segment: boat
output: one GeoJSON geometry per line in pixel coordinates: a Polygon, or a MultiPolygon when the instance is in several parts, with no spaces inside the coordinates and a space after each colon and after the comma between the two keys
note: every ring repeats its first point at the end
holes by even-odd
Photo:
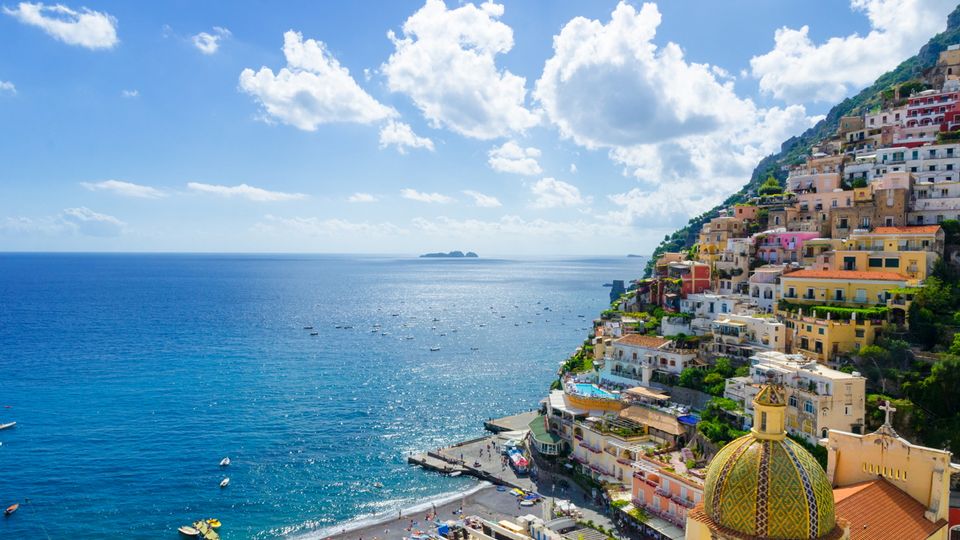
{"type": "Polygon", "coordinates": [[[193,523],[194,528],[198,531],[199,535],[206,540],[219,540],[220,536],[219,535],[208,522],[204,520],[201,520],[193,523]]]}
{"type": "Polygon", "coordinates": [[[231,465],[231,461],[229,457],[226,457],[221,460],[219,464],[221,467],[225,467],[231,465]]]}
{"type": "Polygon", "coordinates": [[[320,334],[317,332],[311,332],[310,335],[313,336],[317,336],[320,334]]]}
{"type": "Polygon", "coordinates": [[[0,424],[0,430],[2,430],[14,427],[16,424],[16,422],[9,422],[11,423],[0,424]]]}
{"type": "Polygon", "coordinates": [[[474,351],[480,350],[479,349],[479,347],[471,347],[471,350],[474,351]]]}
{"type": "Polygon", "coordinates": [[[434,346],[436,347],[431,347],[430,350],[432,352],[440,351],[440,347],[438,346],[434,346]]]}
{"type": "Polygon", "coordinates": [[[224,488],[228,486],[230,482],[230,481],[229,477],[225,477],[219,484],[221,488],[224,488]]]}
{"type": "Polygon", "coordinates": [[[178,532],[184,537],[195,538],[199,537],[200,533],[197,529],[191,526],[185,525],[178,528],[178,532]]]}
{"type": "Polygon", "coordinates": [[[384,485],[380,482],[375,482],[372,484],[374,488],[378,488],[379,489],[384,487],[384,485]]]}
{"type": "Polygon", "coordinates": [[[534,504],[534,500],[524,500],[519,503],[521,507],[522,506],[527,507],[535,505],[534,504]]]}
{"type": "Polygon", "coordinates": [[[212,528],[216,529],[220,528],[222,524],[219,519],[213,518],[209,518],[205,520],[212,528]]]}
{"type": "Polygon", "coordinates": [[[16,512],[19,507],[19,503],[18,503],[8,506],[4,512],[4,516],[8,516],[16,512]]]}
{"type": "Polygon", "coordinates": [[[304,326],[303,329],[306,330],[313,330],[313,326],[304,326]]]}

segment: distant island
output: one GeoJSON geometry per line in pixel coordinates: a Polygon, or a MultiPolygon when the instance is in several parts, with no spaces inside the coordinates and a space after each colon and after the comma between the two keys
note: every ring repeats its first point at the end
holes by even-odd
{"type": "Polygon", "coordinates": [[[432,253],[428,253],[420,255],[421,258],[479,258],[478,254],[474,252],[451,251],[446,253],[440,252],[432,253]]]}
{"type": "Polygon", "coordinates": [[[627,257],[630,258],[640,258],[647,257],[644,255],[632,254],[628,254],[627,257]]]}

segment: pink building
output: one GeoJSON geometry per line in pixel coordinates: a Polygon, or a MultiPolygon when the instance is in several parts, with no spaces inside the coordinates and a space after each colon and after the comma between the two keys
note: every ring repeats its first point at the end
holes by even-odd
{"type": "MultiPolygon", "coordinates": [[[[632,504],[650,514],[666,520],[681,528],[684,527],[687,512],[703,499],[703,480],[686,471],[682,463],[678,461],[666,465],[653,458],[642,456],[634,465],[639,468],[633,473],[632,504]],[[677,469],[684,470],[683,474],[676,473],[677,469]],[[667,467],[674,469],[672,473],[667,467]]],[[[679,452],[673,452],[672,455],[679,455],[679,452]]]]}
{"type": "Polygon", "coordinates": [[[776,229],[754,235],[756,255],[759,259],[767,263],[797,262],[801,260],[803,246],[806,241],[821,236],[816,232],[787,231],[784,229],[776,229]]]}

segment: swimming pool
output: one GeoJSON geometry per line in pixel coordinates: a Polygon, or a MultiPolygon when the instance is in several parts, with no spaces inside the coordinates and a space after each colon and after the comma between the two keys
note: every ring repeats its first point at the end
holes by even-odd
{"type": "Polygon", "coordinates": [[[615,395],[592,384],[578,383],[573,385],[576,393],[583,396],[587,397],[609,399],[618,399],[615,395]]]}

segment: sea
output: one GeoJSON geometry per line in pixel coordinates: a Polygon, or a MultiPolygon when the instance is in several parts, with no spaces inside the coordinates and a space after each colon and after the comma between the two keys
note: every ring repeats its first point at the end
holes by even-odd
{"type": "Polygon", "coordinates": [[[607,281],[639,277],[645,258],[523,258],[423,259],[411,256],[175,254],[0,254],[0,423],[17,421],[16,427],[0,431],[0,508],[20,502],[18,512],[0,520],[0,538],[100,539],[105,538],[177,538],[177,527],[201,518],[220,518],[223,539],[320,538],[351,524],[475,488],[475,480],[428,473],[405,463],[408,455],[484,434],[483,420],[537,408],[562,361],[586,338],[593,318],[610,303],[607,281]]]}

